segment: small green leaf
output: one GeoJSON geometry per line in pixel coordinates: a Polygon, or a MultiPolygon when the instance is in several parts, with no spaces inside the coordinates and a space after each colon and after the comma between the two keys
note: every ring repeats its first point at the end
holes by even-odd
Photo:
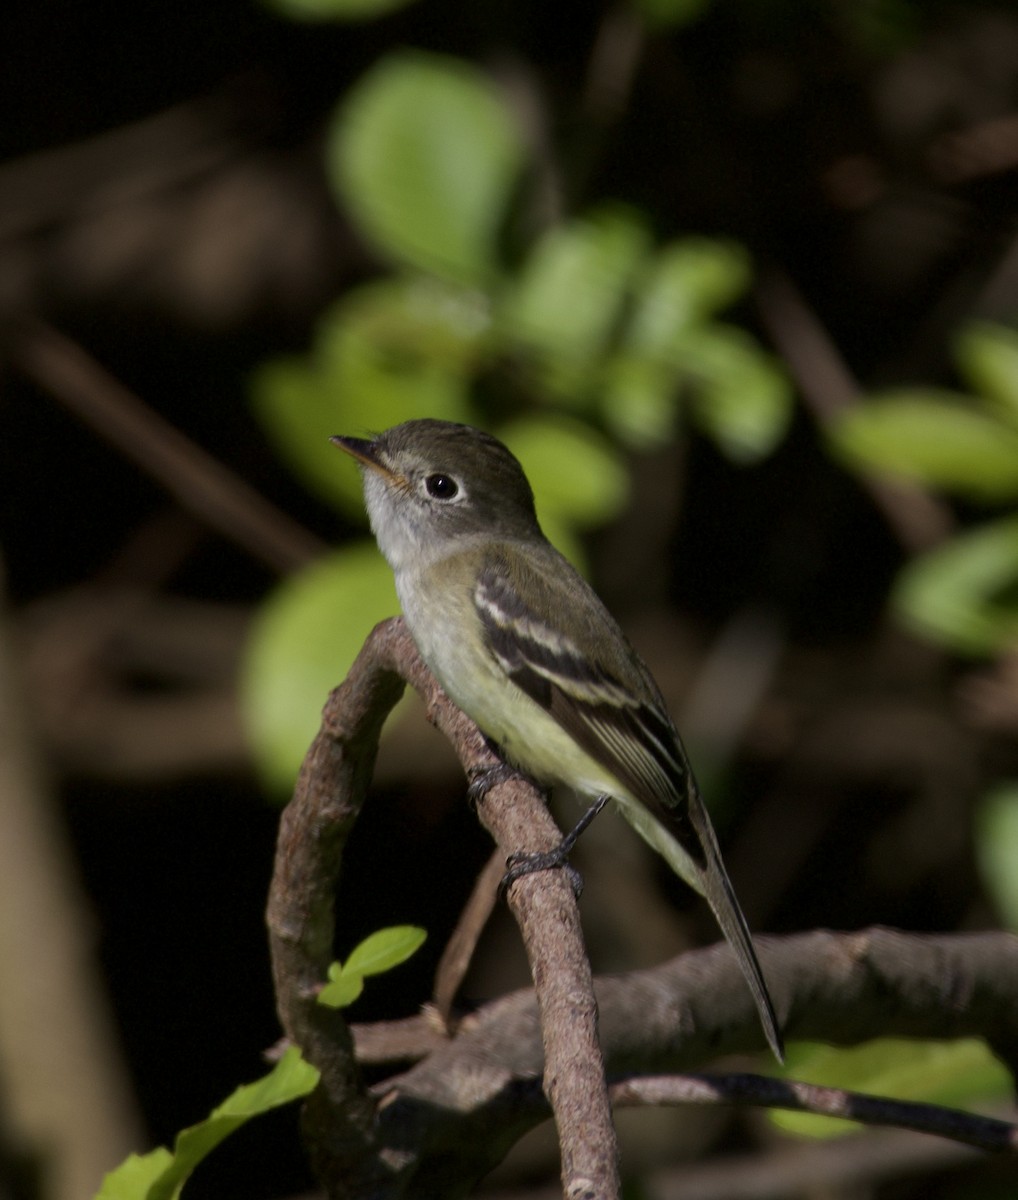
{"type": "Polygon", "coordinates": [[[410,958],[426,940],[427,934],[423,928],[409,925],[384,928],[370,935],[355,947],[344,964],[344,972],[355,971],[363,975],[378,974],[389,970],[410,958]]]}
{"type": "MultiPolygon", "coordinates": [[[[751,265],[748,253],[737,243],[707,238],[688,238],[667,244],[656,254],[641,285],[626,334],[626,345],[632,351],[661,358],[675,359],[677,341],[692,327],[711,318],[743,295],[751,282],[751,265]]],[[[685,340],[678,342],[679,353],[684,352],[685,340]]]]}
{"type": "Polygon", "coordinates": [[[543,520],[553,517],[582,528],[592,527],[611,519],[623,509],[628,498],[629,482],[627,470],[618,453],[601,435],[581,421],[563,417],[539,416],[522,418],[501,428],[497,434],[519,459],[533,487],[539,516],[543,520]]]}
{"type": "Polygon", "coordinates": [[[374,545],[366,542],[338,550],[284,581],[260,608],[249,636],[242,679],[242,708],[255,756],[270,786],[289,792],[304,756],[318,728],[321,710],[331,689],[341,682],[371,629],[381,619],[400,611],[391,572],[374,545]]]}
{"type": "Polygon", "coordinates": [[[334,976],[330,973],[330,982],[323,987],[317,997],[317,1002],[332,1008],[343,1008],[348,1006],[358,999],[364,988],[364,975],[355,971],[349,972],[342,970],[334,976]]]}
{"type": "Polygon", "coordinates": [[[309,1094],[318,1082],[319,1072],[302,1059],[297,1047],[290,1047],[267,1075],[253,1083],[238,1088],[202,1122],[184,1130],[177,1136],[172,1156],[164,1147],[142,1157],[132,1155],[122,1165],[106,1176],[96,1200],[174,1200],[197,1165],[220,1143],[248,1120],[309,1094]]]}
{"type": "Polygon", "coordinates": [[[846,413],[830,431],[835,449],[854,467],[895,474],[979,500],[1004,500],[1018,497],[1018,432],[975,408],[970,397],[937,390],[900,390],[875,397],[846,413]]]}
{"type": "MultiPolygon", "coordinates": [[[[565,364],[584,373],[593,357],[603,352],[621,315],[635,276],[648,250],[649,238],[643,226],[625,209],[607,208],[552,229],[534,245],[513,289],[506,294],[499,318],[507,331],[526,348],[548,355],[555,364],[565,364]]],[[[551,368],[562,372],[562,365],[551,368]]]]}
{"type": "Polygon", "coordinates": [[[747,333],[733,326],[714,324],[692,328],[675,348],[676,359],[691,382],[690,413],[696,422],[733,461],[744,463],[756,461],[771,452],[785,434],[792,416],[792,394],[785,374],[771,356],[767,355],[747,333]]]}
{"type": "Polygon", "coordinates": [[[957,338],[956,356],[960,369],[973,389],[992,403],[1001,418],[1018,428],[1018,331],[1003,326],[987,323],[974,323],[967,326],[957,338]]]}
{"type": "MultiPolygon", "coordinates": [[[[992,1105],[1010,1099],[1010,1079],[1007,1071],[980,1039],[964,1039],[951,1042],[879,1039],[855,1047],[837,1048],[822,1044],[797,1043],[790,1047],[784,1073],[789,1077],[820,1085],[950,1106],[992,1105]]],[[[854,1122],[801,1113],[775,1110],[770,1119],[786,1132],[813,1137],[837,1136],[854,1131],[854,1122]]]]}
{"type": "Polygon", "coordinates": [[[998,786],[985,797],[977,810],[975,828],[976,855],[982,877],[1007,927],[1013,932],[1018,932],[1018,783],[1011,781],[998,786]]]}
{"type": "Polygon", "coordinates": [[[907,622],[921,634],[967,654],[993,653],[1018,641],[1018,605],[1013,594],[1018,580],[1018,516],[988,524],[959,536],[908,564],[899,575],[891,600],[907,622]]]}
{"type": "Polygon", "coordinates": [[[327,141],[327,169],[339,196],[364,233],[393,258],[446,277],[477,282],[490,278],[496,269],[496,237],[524,156],[521,134],[496,88],[486,76],[462,60],[406,51],[388,55],[352,88],[332,124],[327,141]]]}
{"type": "Polygon", "coordinates": [[[360,21],[381,17],[411,4],[415,0],[264,0],[265,5],[294,20],[310,22],[343,21],[360,21]]]}

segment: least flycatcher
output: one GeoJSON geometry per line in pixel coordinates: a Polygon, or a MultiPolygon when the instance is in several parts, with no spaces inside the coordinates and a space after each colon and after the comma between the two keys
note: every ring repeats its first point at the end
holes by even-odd
{"type": "Polygon", "coordinates": [[[536,518],[532,491],[518,461],[498,439],[469,426],[428,419],[408,421],[369,440],[341,436],[331,439],[361,464],[368,515],[379,547],[392,568],[405,618],[422,657],[450,697],[499,749],[505,760],[542,783],[563,783],[584,795],[615,800],[630,823],[684,880],[707,899],[749,983],[768,1042],[780,1060],[783,1052],[775,1014],[744,918],[722,862],[717,840],[678,734],[650,672],[592,589],[542,534],[536,518]]]}

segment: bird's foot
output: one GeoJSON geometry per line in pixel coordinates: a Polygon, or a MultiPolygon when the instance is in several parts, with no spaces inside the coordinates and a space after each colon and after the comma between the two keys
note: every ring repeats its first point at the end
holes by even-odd
{"type": "Polygon", "coordinates": [[[475,769],[470,772],[467,794],[469,802],[474,806],[481,802],[492,788],[509,780],[518,779],[530,784],[546,799],[547,791],[534,779],[526,773],[504,762],[498,762],[489,766],[475,769]]]}
{"type": "Polygon", "coordinates": [[[552,850],[544,852],[517,852],[507,859],[507,871],[499,884],[499,896],[503,895],[511,884],[525,875],[538,871],[552,869],[561,869],[565,871],[577,900],[581,896],[583,888],[582,876],[568,861],[568,857],[580,836],[611,798],[603,794],[587,809],[573,828],[552,850]]]}
{"type": "Polygon", "coordinates": [[[560,869],[565,872],[576,898],[579,899],[583,890],[583,880],[580,872],[568,862],[568,848],[563,852],[561,843],[552,850],[545,852],[517,852],[507,858],[507,870],[499,883],[498,894],[500,899],[516,880],[532,873],[545,870],[560,869]]]}

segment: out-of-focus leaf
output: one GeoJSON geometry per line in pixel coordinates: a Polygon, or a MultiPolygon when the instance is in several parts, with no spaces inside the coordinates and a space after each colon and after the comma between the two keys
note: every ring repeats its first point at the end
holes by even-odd
{"type": "Polygon", "coordinates": [[[1004,500],[1018,497],[1018,431],[973,407],[970,397],[932,389],[926,390],[901,390],[874,397],[844,414],[831,429],[832,445],[852,467],[891,473],[979,500],[1004,500]]]}
{"type": "Polygon", "coordinates": [[[684,352],[688,329],[710,318],[744,294],[751,280],[751,266],[748,253],[738,243],[706,238],[688,238],[668,244],[655,256],[640,287],[625,339],[628,348],[641,354],[674,359],[676,351],[684,352]]]}
{"type": "Polygon", "coordinates": [[[999,415],[1018,429],[1018,331],[1003,326],[987,323],[973,323],[965,328],[957,338],[956,357],[959,366],[969,383],[977,393],[991,401],[999,415]]]}
{"type": "Polygon", "coordinates": [[[693,383],[690,401],[691,416],[732,460],[743,463],[756,461],[770,452],[785,434],[792,415],[792,396],[787,378],[773,358],[765,353],[748,334],[732,326],[707,325],[691,329],[675,350],[676,360],[693,383]]]}
{"type": "Polygon", "coordinates": [[[602,373],[601,410],[605,424],[623,443],[636,450],[647,450],[665,445],[675,437],[679,392],[678,371],[672,364],[632,354],[617,354],[605,364],[602,373]]]}
{"type": "Polygon", "coordinates": [[[427,936],[426,930],[417,926],[404,925],[388,927],[377,931],[360,942],[351,952],[344,965],[344,970],[369,975],[385,972],[401,964],[412,956],[423,944],[427,936]]]}
{"type": "Polygon", "coordinates": [[[484,292],[429,276],[413,274],[387,278],[358,287],[347,294],[317,325],[314,351],[326,370],[333,372],[343,369],[346,336],[352,331],[379,356],[387,360],[390,372],[411,375],[435,368],[455,376],[466,375],[485,352],[491,324],[490,303],[484,292]]]}
{"type": "Polygon", "coordinates": [[[573,380],[586,381],[596,356],[603,353],[622,312],[636,272],[648,251],[649,239],[644,227],[626,210],[610,208],[552,229],[534,246],[512,291],[507,294],[500,315],[501,323],[512,338],[548,357],[549,392],[577,391],[573,380]]]}
{"type": "Polygon", "coordinates": [[[414,0],[262,0],[267,6],[294,20],[310,22],[345,21],[362,21],[384,16],[416,1],[414,0]]]}
{"type": "Polygon", "coordinates": [[[268,782],[278,790],[289,791],[319,724],[321,710],[331,689],[340,684],[370,631],[378,621],[400,611],[391,572],[373,544],[363,543],[338,550],[281,583],[260,609],[250,635],[242,679],[242,706],[254,754],[268,782]]]}
{"type": "Polygon", "coordinates": [[[320,322],[313,355],[270,360],[259,367],[252,378],[251,397],[257,415],[285,457],[308,485],[353,517],[364,512],[360,478],[327,438],[336,432],[362,436],[422,415],[461,422],[469,418],[466,373],[483,337],[487,320],[482,303],[474,293],[415,278],[387,281],[357,289],[327,313],[320,322]]]}
{"type": "Polygon", "coordinates": [[[959,536],[908,564],[899,575],[892,599],[904,618],[920,633],[964,653],[989,654],[1018,641],[1018,602],[1014,596],[1018,579],[1018,516],[991,523],[959,536]]]}
{"type": "Polygon", "coordinates": [[[583,529],[603,523],[621,511],[628,497],[628,473],[618,454],[610,444],[586,424],[574,419],[537,416],[520,419],[501,428],[497,434],[519,459],[532,485],[540,518],[555,516],[583,529]]]}
{"type": "Polygon", "coordinates": [[[692,23],[711,5],[712,0],[635,0],[635,7],[652,27],[667,28],[679,27],[692,23]]]}
{"type": "Polygon", "coordinates": [[[391,257],[436,274],[476,282],[493,277],[497,234],[524,153],[521,134],[493,84],[485,75],[459,59],[406,51],[391,54],[370,70],[348,94],[329,130],[326,153],[328,173],[344,204],[366,235],[391,257]]]}
{"type": "Polygon", "coordinates": [[[977,812],[975,827],[976,856],[984,882],[1008,928],[1018,933],[1018,783],[1012,781],[999,785],[984,798],[977,812]]]}
{"type": "Polygon", "coordinates": [[[319,1072],[302,1059],[297,1047],[290,1047],[267,1075],[253,1083],[239,1087],[203,1121],[182,1131],[177,1137],[172,1155],[162,1148],[142,1157],[133,1155],[121,1166],[106,1176],[96,1200],[174,1200],[196,1166],[223,1140],[250,1119],[309,1094],[318,1082],[319,1072]]]}
{"type": "MultiPolygon", "coordinates": [[[[951,1042],[880,1039],[852,1048],[837,1048],[821,1044],[797,1043],[790,1046],[784,1073],[790,1077],[814,1084],[956,1107],[990,1106],[1010,1101],[1010,1075],[980,1039],[965,1039],[951,1042]]],[[[820,1137],[838,1136],[856,1129],[853,1122],[807,1114],[774,1110],[770,1118],[783,1130],[805,1136],[820,1137]]]]}

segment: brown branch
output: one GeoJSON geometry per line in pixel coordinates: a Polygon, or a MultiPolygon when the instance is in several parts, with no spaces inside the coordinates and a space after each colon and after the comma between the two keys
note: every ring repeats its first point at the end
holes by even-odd
{"type": "MultiPolygon", "coordinates": [[[[408,681],[422,694],[430,718],[447,737],[470,775],[497,762],[477,728],[451,704],[420,660],[401,619],[377,626],[344,682],[329,698],[321,729],[306,757],[293,799],[282,819],[268,915],[277,1001],[284,1030],[322,1072],[322,1081],[307,1109],[306,1126],[318,1173],[331,1196],[458,1195],[492,1165],[492,1141],[481,1144],[426,1105],[416,1105],[411,1097],[387,1096],[376,1111],[358,1076],[350,1033],[340,1015],[314,1003],[331,955],[333,927],[332,895],[345,843],[369,783],[382,722],[408,681]],[[408,1152],[434,1140],[436,1122],[439,1136],[450,1140],[443,1155],[408,1152]]],[[[596,1198],[617,1196],[615,1141],[596,1030],[596,1006],[574,898],[568,881],[560,872],[543,872],[520,879],[509,891],[509,903],[523,933],[542,1016],[544,1086],[559,1128],[565,1195],[596,1198]]],[[[561,837],[538,792],[522,779],[496,784],[477,808],[505,854],[550,849],[561,837]]],[[[503,1121],[497,1144],[506,1149],[519,1134],[519,1122],[503,1121]]]]}
{"type": "Polygon", "coordinates": [[[276,570],[286,573],[303,566],[325,549],[322,543],[148,406],[74,342],[47,325],[39,323],[28,327],[22,338],[11,346],[12,361],[29,377],[166,488],[184,508],[276,570]]]}

